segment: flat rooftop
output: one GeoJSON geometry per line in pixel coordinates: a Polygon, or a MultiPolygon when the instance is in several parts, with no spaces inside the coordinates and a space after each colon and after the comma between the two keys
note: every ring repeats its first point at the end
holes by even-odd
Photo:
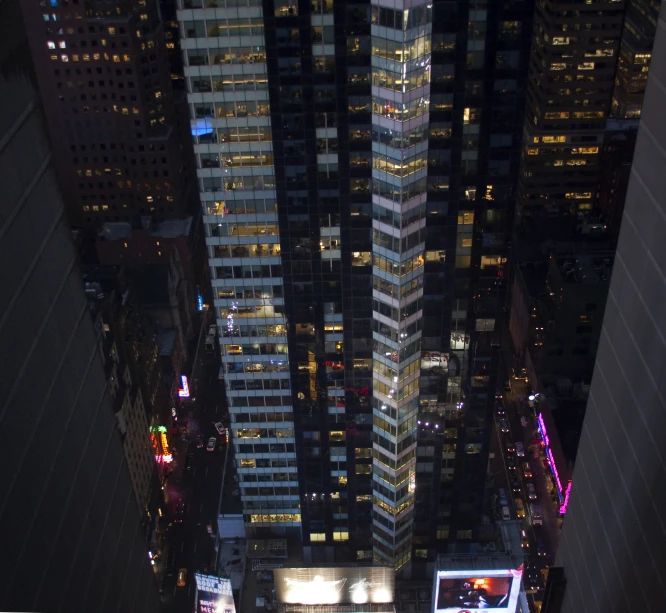
{"type": "Polygon", "coordinates": [[[583,284],[608,284],[610,281],[614,258],[614,254],[609,253],[594,255],[590,254],[578,255],[570,257],[557,258],[556,262],[561,275],[564,282],[572,284],[574,283],[583,284]]]}

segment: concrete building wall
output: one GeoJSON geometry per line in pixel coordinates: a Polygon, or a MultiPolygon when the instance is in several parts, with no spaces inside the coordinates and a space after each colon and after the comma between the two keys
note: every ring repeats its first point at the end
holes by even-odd
{"type": "Polygon", "coordinates": [[[666,174],[666,123],[662,117],[666,98],[666,8],[662,7],[623,221],[591,391],[573,479],[573,488],[556,561],[564,567],[567,583],[562,612],[588,613],[606,611],[657,611],[663,608],[663,597],[666,592],[664,540],[666,532],[666,454],[661,438],[666,429],[666,243],[666,174]]]}
{"type": "Polygon", "coordinates": [[[3,393],[0,402],[0,462],[3,478],[0,495],[0,611],[158,611],[159,599],[139,525],[139,516],[120,438],[116,428],[93,326],[87,307],[69,230],[63,219],[64,204],[57,188],[51,150],[46,136],[41,109],[31,80],[26,41],[16,0],[7,0],[0,5],[0,152],[0,383],[3,393]]]}

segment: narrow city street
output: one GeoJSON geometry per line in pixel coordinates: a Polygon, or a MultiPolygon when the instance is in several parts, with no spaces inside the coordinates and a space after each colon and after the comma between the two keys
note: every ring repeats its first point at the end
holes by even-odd
{"type": "Polygon", "coordinates": [[[213,571],[216,554],[214,550],[218,507],[225,460],[227,456],[226,438],[219,435],[214,426],[214,422],[222,422],[228,428],[228,417],[224,398],[223,383],[218,380],[219,362],[217,352],[210,354],[206,352],[202,341],[197,355],[194,343],[192,354],[196,359],[191,378],[192,384],[192,397],[188,405],[183,406],[180,413],[180,423],[187,421],[187,435],[173,437],[172,443],[174,459],[173,472],[165,488],[168,496],[169,520],[166,537],[167,547],[164,556],[166,569],[162,582],[163,611],[183,613],[193,611],[195,586],[194,573],[213,571]],[[180,569],[186,569],[185,586],[177,586],[180,569]],[[213,452],[207,449],[208,440],[213,438],[216,442],[213,452]]]}

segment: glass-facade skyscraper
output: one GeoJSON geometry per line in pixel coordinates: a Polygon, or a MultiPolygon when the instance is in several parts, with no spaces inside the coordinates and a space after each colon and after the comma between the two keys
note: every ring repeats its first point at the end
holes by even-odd
{"type": "Polygon", "coordinates": [[[246,528],[257,536],[298,532],[312,562],[370,560],[417,574],[420,564],[434,563],[437,551],[461,549],[476,537],[481,518],[504,291],[504,277],[519,159],[533,3],[512,0],[334,2],[330,0],[184,0],[178,12],[217,320],[246,528]]]}

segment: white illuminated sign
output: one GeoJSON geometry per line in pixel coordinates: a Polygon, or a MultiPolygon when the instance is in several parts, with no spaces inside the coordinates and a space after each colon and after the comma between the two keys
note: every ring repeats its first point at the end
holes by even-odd
{"type": "Polygon", "coordinates": [[[523,569],[519,569],[509,569],[438,571],[435,578],[435,584],[434,613],[462,613],[466,611],[481,609],[493,613],[516,613],[523,569]]]}
{"type": "Polygon", "coordinates": [[[190,393],[187,376],[181,374],[181,382],[182,388],[178,389],[178,396],[182,398],[190,398],[190,393]]]}
{"type": "Polygon", "coordinates": [[[195,578],[197,589],[197,613],[236,613],[231,584],[230,579],[225,579],[210,575],[204,575],[199,573],[195,573],[195,578]]]}
{"type": "Polygon", "coordinates": [[[348,603],[356,604],[375,603],[389,603],[393,601],[394,593],[394,571],[387,568],[355,568],[339,567],[341,568],[274,569],[277,601],[290,604],[325,605],[348,603]]]}

